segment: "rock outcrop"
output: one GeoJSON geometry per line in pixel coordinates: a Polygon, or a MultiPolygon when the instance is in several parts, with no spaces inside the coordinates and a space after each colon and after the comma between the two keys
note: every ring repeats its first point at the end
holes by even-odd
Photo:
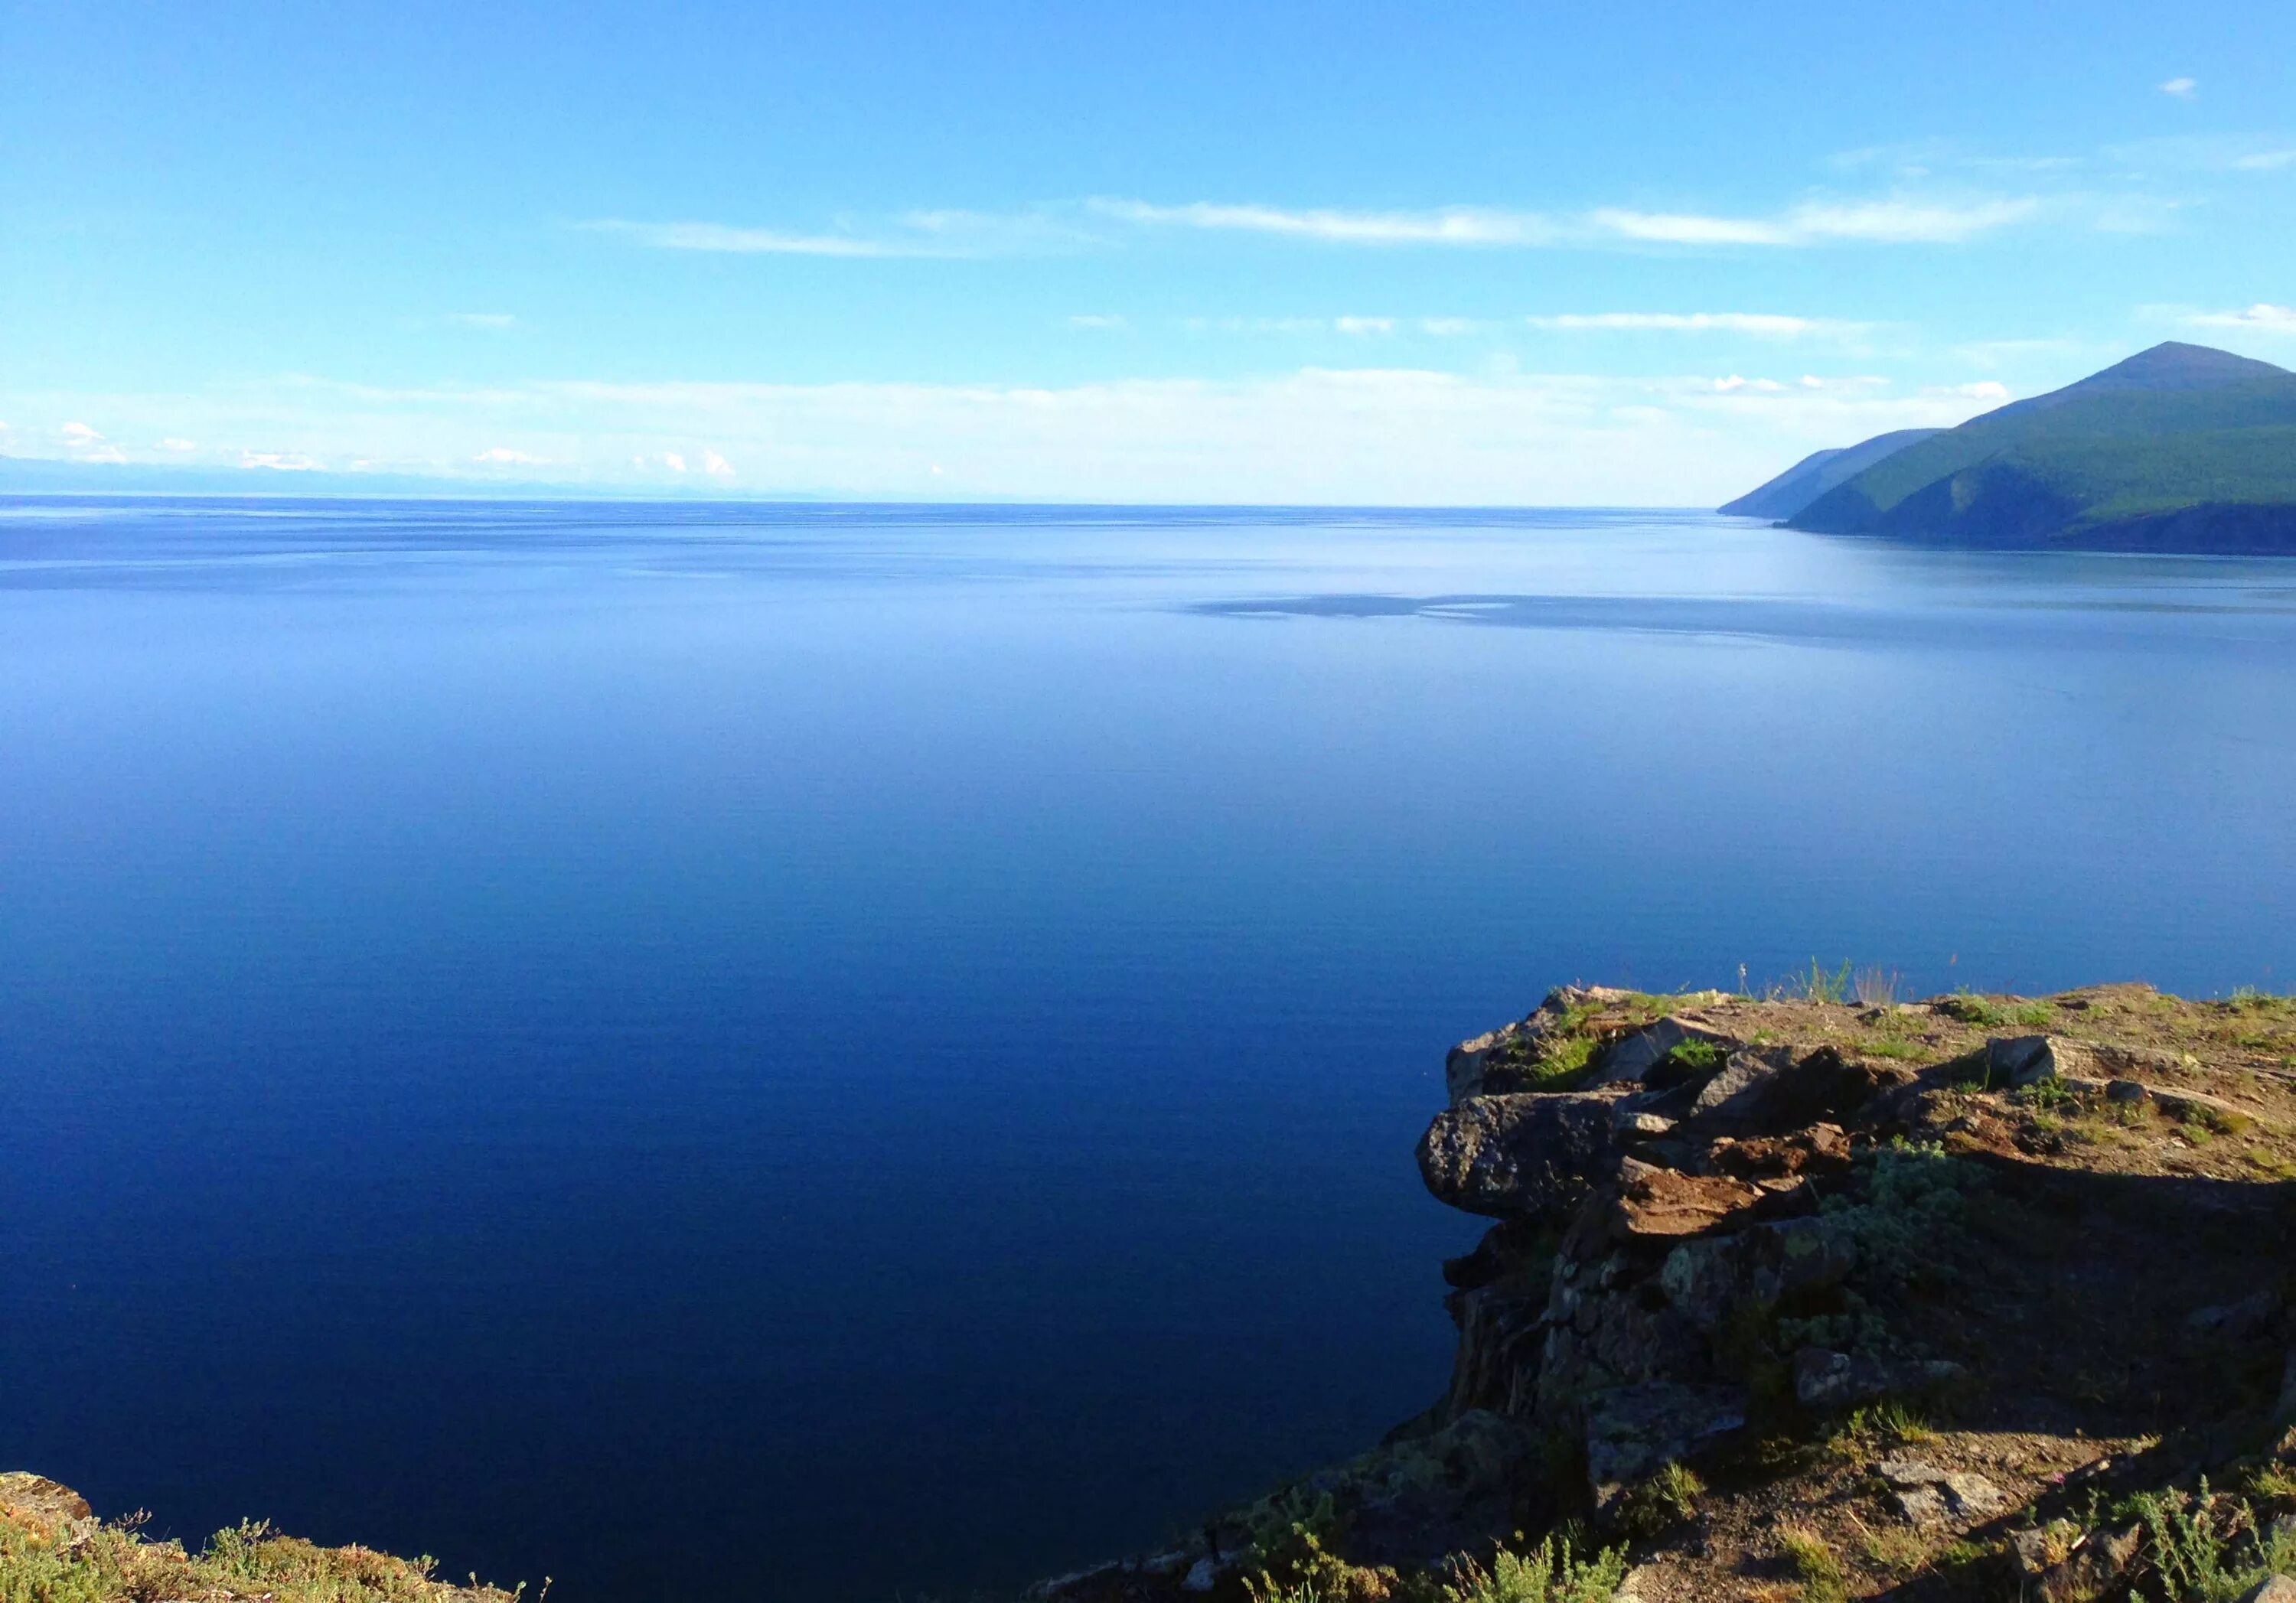
{"type": "Polygon", "coordinates": [[[1626,1592],[1645,1603],[1783,1595],[1775,1578],[1824,1554],[1845,1595],[1947,1599],[2007,1587],[2056,1603],[2120,1598],[2157,1566],[2155,1526],[2095,1521],[2127,1494],[2209,1535],[2228,1575],[2265,1563],[2264,1517],[2288,1515],[2287,1562],[2296,1566],[2296,1332],[2287,1248],[2296,1231],[2296,1000],[2193,1004],[2123,986],[2034,1000],[1952,996],[1915,1004],[1562,988],[1526,1018],[1456,1047],[1417,1161],[1434,1198],[1489,1222],[1473,1248],[1441,1266],[1458,1346],[1445,1394],[1377,1452],[1215,1522],[1194,1544],[1058,1583],[1046,1595],[1078,1602],[1191,1591],[1238,1595],[1256,1566],[1327,1597],[1432,1597],[1394,1569],[1576,1517],[1635,1547],[1626,1592]],[[2271,1489],[2231,1501],[2199,1484],[2210,1472],[2271,1489]]]}

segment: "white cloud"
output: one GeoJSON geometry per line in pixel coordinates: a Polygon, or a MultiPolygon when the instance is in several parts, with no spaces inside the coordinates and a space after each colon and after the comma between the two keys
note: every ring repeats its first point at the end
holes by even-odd
{"type": "Polygon", "coordinates": [[[804,234],[706,222],[647,223],[608,218],[578,225],[586,230],[619,235],[648,248],[670,250],[747,254],[777,254],[841,258],[879,258],[951,255],[928,242],[888,241],[843,234],[804,234]]]}
{"type": "Polygon", "coordinates": [[[108,443],[104,435],[83,421],[67,421],[59,430],[64,447],[73,460],[86,462],[119,463],[127,461],[125,454],[117,446],[108,443]]]}
{"type": "Polygon", "coordinates": [[[1567,220],[1536,212],[1472,208],[1415,211],[1288,209],[1263,205],[1198,203],[1172,206],[1103,198],[1090,203],[1099,214],[1135,225],[1261,233],[1334,243],[1380,246],[1535,247],[1610,243],[1787,248],[1832,242],[1957,242],[2034,216],[2040,203],[2030,198],[1978,200],[1959,204],[1898,199],[1807,202],[1774,219],[1606,208],[1567,220]]]}
{"type": "Polygon", "coordinates": [[[1794,339],[1814,335],[1848,335],[1864,332],[1868,325],[1843,321],[1771,314],[1611,312],[1529,316],[1526,321],[1534,327],[1560,331],[1719,331],[1775,339],[1794,339]]]}
{"type": "Polygon", "coordinates": [[[479,453],[471,460],[480,464],[510,465],[542,465],[549,460],[543,456],[504,446],[495,446],[479,453]]]}
{"type": "Polygon", "coordinates": [[[1428,210],[1354,211],[1325,209],[1292,209],[1257,204],[1193,203],[1160,206],[1140,200],[1102,197],[1087,202],[1090,209],[1102,216],[1135,225],[1273,234],[1350,244],[1513,246],[1560,243],[1562,231],[1541,214],[1494,209],[1456,207],[1428,210]]]}
{"type": "Polygon", "coordinates": [[[674,472],[683,474],[687,470],[687,462],[682,453],[665,451],[659,454],[656,460],[664,467],[674,472]]]}
{"type": "Polygon", "coordinates": [[[317,460],[301,452],[258,452],[242,449],[240,454],[242,467],[284,471],[302,471],[316,470],[322,465],[317,460]]]}
{"type": "Polygon", "coordinates": [[[1997,380],[1981,380],[1955,385],[1925,387],[1922,393],[1928,397],[1975,401],[1996,405],[2008,401],[2013,394],[2006,386],[1997,380]]]}
{"type": "Polygon", "coordinates": [[[2161,93],[2181,99],[2191,99],[2196,94],[2197,83],[2194,78],[2185,76],[2179,76],[2163,82],[2158,86],[2161,93]]]}
{"type": "Polygon", "coordinates": [[[1880,242],[1952,243],[2031,218],[2039,209],[2039,202],[2032,197],[1980,200],[1959,205],[1927,204],[1898,200],[1843,203],[1812,203],[1797,208],[1788,216],[1794,243],[1807,243],[1834,240],[1880,242]]]}
{"type": "Polygon", "coordinates": [[[722,479],[730,479],[734,477],[734,469],[727,460],[714,450],[705,449],[702,454],[702,468],[704,472],[711,477],[722,479]]]}
{"type": "Polygon", "coordinates": [[[914,210],[859,228],[840,218],[832,231],[808,231],[739,225],[710,221],[652,222],[627,219],[598,219],[575,225],[582,230],[620,236],[645,248],[667,250],[856,258],[971,258],[1068,249],[1087,241],[1080,232],[1042,209],[1000,215],[949,209],[914,210]]]}
{"type": "Polygon", "coordinates": [[[1795,242],[1789,230],[1776,223],[1677,213],[1653,213],[1608,208],[1592,214],[1591,221],[1597,229],[1629,241],[1693,245],[1788,245],[1795,242]]]}
{"type": "Polygon", "coordinates": [[[1113,314],[1084,314],[1070,315],[1066,321],[1069,327],[1082,330],[1115,331],[1129,328],[1128,321],[1124,315],[1113,314]]]}
{"type": "Polygon", "coordinates": [[[197,449],[195,443],[190,440],[176,437],[167,437],[159,441],[159,448],[164,451],[179,454],[193,452],[197,449]]]}
{"type": "Polygon", "coordinates": [[[499,313],[459,312],[447,315],[446,321],[459,325],[492,331],[506,330],[516,325],[519,321],[514,315],[499,313]]]}
{"type": "Polygon", "coordinates": [[[2261,171],[2276,170],[2296,164],[2296,148],[2248,152],[2234,158],[2231,165],[2237,170],[2261,171]]]}
{"type": "Polygon", "coordinates": [[[1388,316],[1350,316],[1335,317],[1332,326],[1337,333],[1356,337],[1384,335],[1394,333],[1397,320],[1388,316]]]}
{"type": "Polygon", "coordinates": [[[2183,320],[2194,327],[2230,329],[2279,334],[2296,334],[2296,307],[2259,301],[2249,307],[2229,311],[2193,313],[2183,320]]]}

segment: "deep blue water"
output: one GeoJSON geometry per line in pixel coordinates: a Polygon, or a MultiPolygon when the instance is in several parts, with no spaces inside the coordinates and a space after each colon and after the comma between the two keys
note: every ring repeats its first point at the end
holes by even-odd
{"type": "Polygon", "coordinates": [[[873,1600],[998,1587],[1144,1543],[1315,1460],[1355,1450],[1438,1394],[1450,1354],[1437,1263],[1476,1231],[1423,1197],[1411,1159],[1451,1041],[1524,1010],[1559,980],[1759,984],[1823,956],[1901,969],[1909,992],[2141,977],[2203,994],[2296,975],[2296,563],[1923,552],[1691,515],[13,501],[0,525],[0,1454],[190,1538],[253,1512],[313,1537],[438,1553],[449,1572],[541,1580],[565,1603],[718,1596],[873,1600]]]}

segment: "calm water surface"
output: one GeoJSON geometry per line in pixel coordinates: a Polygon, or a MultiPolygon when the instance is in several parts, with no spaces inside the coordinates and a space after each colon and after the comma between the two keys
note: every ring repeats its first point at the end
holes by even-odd
{"type": "Polygon", "coordinates": [[[733,1596],[846,1600],[995,1589],[1142,1543],[1316,1460],[1355,1450],[1437,1395],[1450,1353],[1437,1263],[1476,1233],[1421,1193],[1411,1146],[1439,1094],[1442,1049],[1577,976],[1660,986],[1774,978],[1818,955],[1891,965],[1915,991],[2140,977],[2202,993],[2296,981],[2296,563],[1921,552],[1670,513],[1383,513],[12,501],[0,512],[0,1453],[191,1539],[253,1512],[313,1536],[439,1554],[449,1573],[556,1581],[565,1603],[733,1596]]]}

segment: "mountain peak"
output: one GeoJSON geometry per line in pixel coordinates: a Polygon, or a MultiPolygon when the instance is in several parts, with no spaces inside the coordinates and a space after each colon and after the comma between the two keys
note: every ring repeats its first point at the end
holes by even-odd
{"type": "Polygon", "coordinates": [[[2066,387],[2069,390],[2128,389],[2167,391],[2198,389],[2266,378],[2288,376],[2286,371],[2271,364],[2208,347],[2167,340],[2066,387]]]}

